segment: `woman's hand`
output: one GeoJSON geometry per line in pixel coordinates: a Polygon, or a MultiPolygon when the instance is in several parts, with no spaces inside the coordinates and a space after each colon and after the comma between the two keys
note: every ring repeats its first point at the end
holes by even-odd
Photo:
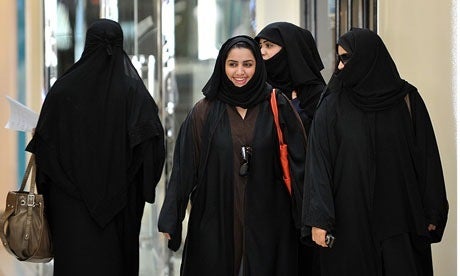
{"type": "Polygon", "coordinates": [[[162,233],[167,240],[171,240],[171,237],[169,233],[166,233],[162,232],[162,233]]]}
{"type": "Polygon", "coordinates": [[[311,231],[312,235],[312,240],[317,244],[323,247],[327,247],[326,241],[326,237],[327,231],[320,228],[314,227],[313,226],[311,231]]]}
{"type": "Polygon", "coordinates": [[[430,224],[428,226],[428,231],[432,231],[436,230],[436,225],[430,224]]]}

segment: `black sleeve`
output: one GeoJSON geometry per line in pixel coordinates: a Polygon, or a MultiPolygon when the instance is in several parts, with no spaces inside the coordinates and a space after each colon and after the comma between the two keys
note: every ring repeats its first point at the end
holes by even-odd
{"type": "Polygon", "coordinates": [[[417,171],[419,180],[419,185],[422,202],[426,220],[430,224],[436,225],[436,230],[430,232],[432,242],[437,242],[441,241],[447,220],[448,210],[449,209],[446,193],[442,167],[436,139],[430,118],[426,107],[419,93],[416,91],[410,94],[410,101],[416,141],[418,153],[420,153],[417,171]]]}
{"type": "Polygon", "coordinates": [[[196,145],[196,132],[194,129],[193,117],[190,113],[182,125],[179,132],[174,151],[172,173],[169,181],[167,187],[165,199],[161,209],[158,224],[159,231],[165,233],[169,233],[172,239],[168,242],[168,246],[172,251],[177,251],[181,245],[182,231],[182,224],[188,204],[190,195],[196,185],[197,173],[197,160],[199,160],[196,154],[197,150],[196,145]]]}
{"type": "Polygon", "coordinates": [[[334,202],[332,191],[333,159],[333,151],[330,146],[333,139],[331,135],[333,128],[332,112],[328,111],[329,102],[325,99],[321,104],[316,112],[309,135],[307,147],[307,153],[305,171],[306,176],[303,196],[302,219],[302,238],[305,242],[311,239],[311,227],[317,227],[328,231],[332,231],[335,220],[334,202]]]}

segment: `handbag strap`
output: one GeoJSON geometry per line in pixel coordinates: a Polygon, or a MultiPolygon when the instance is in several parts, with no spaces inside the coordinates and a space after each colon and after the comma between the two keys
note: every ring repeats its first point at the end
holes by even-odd
{"type": "Polygon", "coordinates": [[[23,177],[21,185],[19,191],[22,192],[24,191],[26,185],[30,175],[30,174],[32,170],[32,176],[30,188],[29,193],[32,194],[34,193],[35,189],[35,174],[36,170],[35,163],[35,156],[33,153],[30,157],[26,170],[23,177]]]}
{"type": "Polygon", "coordinates": [[[279,122],[278,110],[277,105],[276,95],[276,91],[277,90],[273,89],[271,95],[270,103],[274,117],[274,121],[276,126],[277,132],[278,137],[280,145],[284,145],[285,144],[284,141],[283,136],[279,122]]]}

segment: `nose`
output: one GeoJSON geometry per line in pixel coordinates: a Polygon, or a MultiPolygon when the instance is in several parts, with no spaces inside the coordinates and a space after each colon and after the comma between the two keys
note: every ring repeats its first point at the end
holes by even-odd
{"type": "Polygon", "coordinates": [[[262,46],[260,49],[262,57],[265,57],[267,53],[265,47],[262,46]]]}
{"type": "Polygon", "coordinates": [[[344,65],[342,61],[340,61],[337,66],[338,70],[342,70],[344,67],[344,65]]]}
{"type": "Polygon", "coordinates": [[[244,73],[244,67],[242,66],[238,66],[236,72],[237,75],[243,75],[244,73]]]}

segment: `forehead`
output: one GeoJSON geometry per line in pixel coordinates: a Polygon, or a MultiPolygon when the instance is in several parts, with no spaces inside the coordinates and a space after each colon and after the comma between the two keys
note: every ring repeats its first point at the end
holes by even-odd
{"type": "Polygon", "coordinates": [[[226,60],[255,60],[255,58],[251,50],[246,48],[232,48],[229,52],[226,60]]]}
{"type": "Polygon", "coordinates": [[[340,45],[339,46],[338,44],[337,49],[338,54],[343,54],[348,52],[340,45]]]}

